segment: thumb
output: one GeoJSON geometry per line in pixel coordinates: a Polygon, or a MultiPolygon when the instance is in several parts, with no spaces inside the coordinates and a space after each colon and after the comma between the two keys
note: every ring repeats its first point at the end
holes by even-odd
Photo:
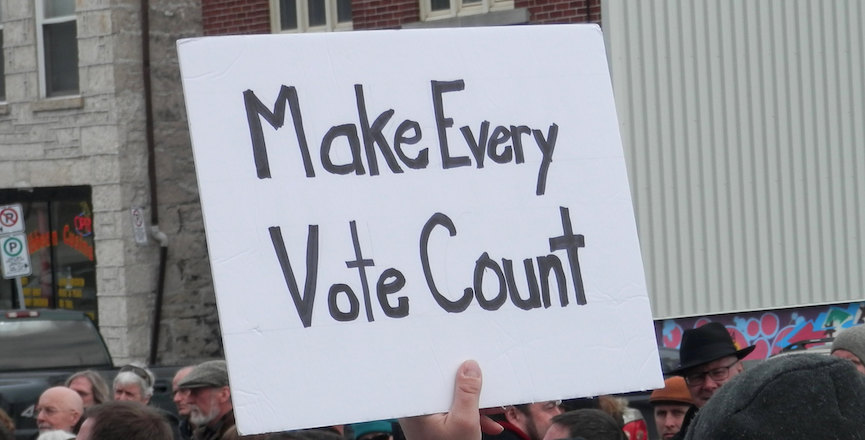
{"type": "Polygon", "coordinates": [[[449,420],[449,423],[470,424],[479,428],[479,400],[482,384],[482,376],[480,368],[477,362],[473,360],[469,360],[462,363],[456,376],[453,400],[449,417],[457,420],[449,420]]]}

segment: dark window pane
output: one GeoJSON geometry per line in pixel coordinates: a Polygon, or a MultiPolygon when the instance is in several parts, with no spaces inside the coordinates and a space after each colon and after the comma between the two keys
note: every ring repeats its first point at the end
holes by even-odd
{"type": "Polygon", "coordinates": [[[325,0],[308,0],[309,22],[309,26],[312,27],[317,26],[321,26],[325,25],[327,21],[326,17],[325,0]]]}
{"type": "Polygon", "coordinates": [[[5,76],[5,64],[4,51],[2,50],[3,44],[3,31],[4,30],[0,29],[0,101],[6,101],[5,76]]]}
{"type": "Polygon", "coordinates": [[[54,264],[54,249],[60,237],[56,230],[52,229],[49,202],[36,201],[22,204],[25,213],[24,217],[30,253],[31,265],[33,269],[31,276],[21,278],[24,300],[26,308],[52,308],[56,307],[53,272],[52,268],[54,264]]]}
{"type": "Polygon", "coordinates": [[[340,23],[344,22],[348,22],[352,20],[351,0],[337,0],[337,19],[340,23]]]}
{"type": "Polygon", "coordinates": [[[52,202],[51,222],[59,236],[58,245],[54,248],[55,254],[53,267],[56,292],[57,292],[56,308],[73,310],[96,311],[96,290],[95,255],[93,229],[93,214],[88,201],[71,199],[52,202]]]}
{"type": "Polygon", "coordinates": [[[450,8],[450,0],[431,0],[431,11],[449,10],[450,8]]]}
{"type": "Polygon", "coordinates": [[[46,92],[48,96],[66,95],[78,93],[78,56],[76,22],[71,21],[62,23],[44,25],[45,62],[46,68],[46,92]]]}
{"type": "Polygon", "coordinates": [[[280,0],[280,24],[282,30],[293,30],[298,28],[298,21],[296,0],[280,0]]]}
{"type": "Polygon", "coordinates": [[[62,17],[74,15],[75,11],[75,0],[44,0],[44,18],[51,18],[62,17]]]}

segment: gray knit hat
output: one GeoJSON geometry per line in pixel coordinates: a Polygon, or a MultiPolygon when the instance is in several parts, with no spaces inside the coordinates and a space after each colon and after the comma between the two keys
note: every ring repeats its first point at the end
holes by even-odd
{"type": "Polygon", "coordinates": [[[178,383],[178,388],[183,389],[218,387],[229,386],[226,362],[222,360],[204,362],[198,365],[185,377],[178,383]]]}
{"type": "Polygon", "coordinates": [[[865,364],[865,325],[858,325],[841,331],[838,333],[833,342],[831,351],[834,352],[836,350],[841,349],[846,350],[854,354],[861,361],[865,364]]]}
{"type": "Polygon", "coordinates": [[[857,371],[849,361],[831,356],[812,354],[792,354],[772,358],[758,364],[735,377],[721,387],[697,414],[687,431],[686,440],[749,440],[782,438],[791,439],[832,439],[865,440],[865,376],[857,371]]]}

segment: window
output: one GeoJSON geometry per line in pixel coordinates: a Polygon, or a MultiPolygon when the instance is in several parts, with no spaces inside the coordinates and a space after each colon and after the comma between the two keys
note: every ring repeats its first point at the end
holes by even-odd
{"type": "Polygon", "coordinates": [[[272,28],[275,33],[315,32],[345,30],[352,30],[352,23],[351,0],[271,0],[272,28]]]}
{"type": "Polygon", "coordinates": [[[0,309],[17,308],[23,306],[30,308],[52,308],[78,310],[88,313],[93,319],[97,319],[95,256],[93,229],[93,217],[91,201],[91,188],[86,186],[71,187],[37,188],[30,190],[0,189],[0,206],[19,203],[22,207],[25,231],[32,270],[31,276],[9,279],[0,279],[0,309]]]}
{"type": "Polygon", "coordinates": [[[0,101],[6,101],[5,74],[5,59],[3,47],[3,36],[4,30],[3,23],[2,2],[0,2],[0,101]]]}
{"type": "Polygon", "coordinates": [[[70,95],[75,95],[79,93],[77,26],[75,11],[75,0],[36,0],[37,39],[40,63],[40,87],[42,96],[47,97],[70,95]]]}
{"type": "Polygon", "coordinates": [[[513,0],[421,0],[421,8],[422,20],[432,20],[462,16],[487,13],[492,11],[514,9],[514,4],[513,0]]]}

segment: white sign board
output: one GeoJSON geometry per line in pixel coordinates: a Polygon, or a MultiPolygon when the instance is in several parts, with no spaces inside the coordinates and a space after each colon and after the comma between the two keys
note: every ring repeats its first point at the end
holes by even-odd
{"type": "Polygon", "coordinates": [[[0,235],[19,232],[23,232],[25,229],[22,206],[19,204],[8,205],[0,206],[0,235]]]}
{"type": "Polygon", "coordinates": [[[133,207],[131,210],[131,217],[133,226],[134,238],[135,242],[140,245],[144,245],[148,243],[148,239],[145,222],[143,209],[139,207],[133,207]]]}
{"type": "Polygon", "coordinates": [[[484,372],[483,407],[654,388],[663,385],[602,34],[596,25],[569,25],[219,37],[184,40],[177,43],[215,288],[238,428],[248,434],[439,412],[449,408],[455,371],[462,360],[477,359],[484,372]]]}
{"type": "Polygon", "coordinates": [[[0,236],[0,259],[3,278],[8,279],[24,276],[28,276],[32,273],[32,269],[26,236],[23,232],[0,236]]]}

